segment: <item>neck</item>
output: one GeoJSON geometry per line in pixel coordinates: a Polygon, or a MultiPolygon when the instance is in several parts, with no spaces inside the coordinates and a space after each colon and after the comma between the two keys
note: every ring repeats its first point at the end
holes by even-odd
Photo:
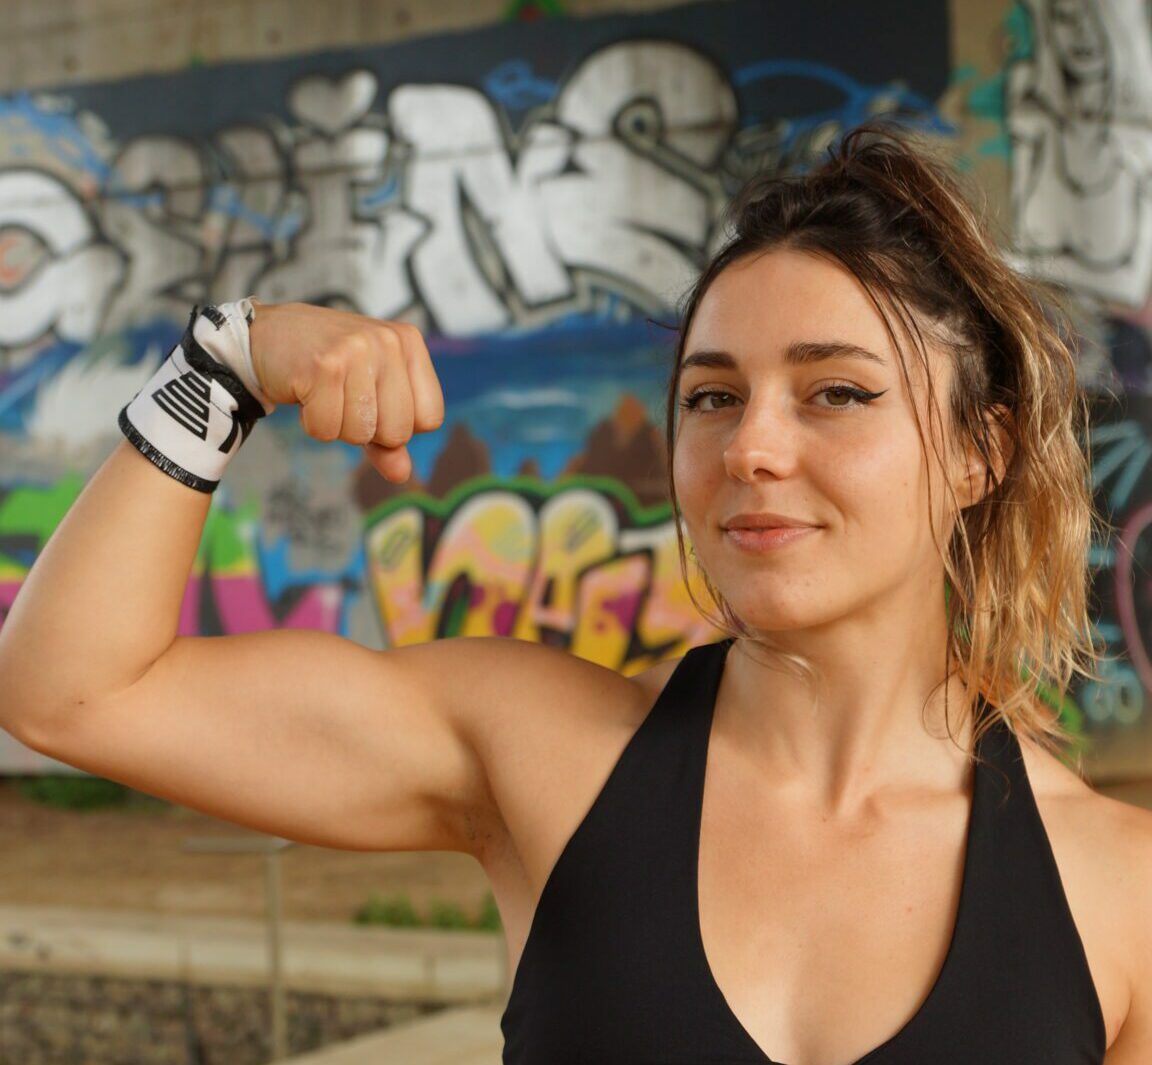
{"type": "Polygon", "coordinates": [[[814,684],[787,668],[786,663],[750,640],[738,639],[730,649],[717,702],[718,726],[742,757],[754,761],[756,771],[831,815],[857,809],[887,788],[962,786],[968,769],[967,753],[971,732],[964,685],[955,672],[948,678],[945,667],[946,631],[943,602],[936,611],[926,611],[924,603],[934,601],[920,593],[902,609],[890,602],[873,604],[867,612],[822,628],[768,634],[782,652],[802,655],[816,671],[814,684]],[[956,742],[949,739],[945,710],[956,742]]]}

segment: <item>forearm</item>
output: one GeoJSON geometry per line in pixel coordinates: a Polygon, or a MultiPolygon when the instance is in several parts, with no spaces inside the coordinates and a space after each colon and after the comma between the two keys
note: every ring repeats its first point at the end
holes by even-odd
{"type": "Polygon", "coordinates": [[[181,602],[210,505],[211,495],[187,487],[158,469],[126,441],[121,442],[93,476],[44,547],[23,584],[0,633],[0,725],[19,737],[67,720],[68,715],[130,686],[171,645],[177,633],[181,602]]]}

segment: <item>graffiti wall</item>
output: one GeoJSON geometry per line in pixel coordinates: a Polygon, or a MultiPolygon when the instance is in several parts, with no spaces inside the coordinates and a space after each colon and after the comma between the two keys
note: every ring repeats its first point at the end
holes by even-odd
{"type": "Polygon", "coordinates": [[[1038,275],[1081,291],[1132,304],[1142,304],[1152,283],[1152,38],[1146,0],[1027,0],[1022,5],[1027,42],[1008,67],[1006,107],[1012,144],[1011,169],[1014,249],[1021,263],[1038,275]]]}
{"type": "MultiPolygon", "coordinates": [[[[114,417],[179,337],[191,304],[253,294],[267,301],[306,300],[414,322],[425,331],[446,398],[445,426],[413,440],[414,478],[403,487],[385,483],[351,446],[310,441],[290,408],[279,408],[246,443],[217,493],[183,603],[181,633],[232,633],[277,627],[318,627],[378,648],[455,635],[501,634],[546,641],[630,674],[714,636],[683,587],[667,499],[660,423],[676,302],[718,238],[718,216],[731,193],[753,170],[797,168],[859,121],[886,114],[946,139],[958,134],[939,106],[952,77],[946,4],[773,5],[737,0],[583,19],[551,18],[364,48],[0,97],[0,615],[82,484],[120,439],[114,417]]],[[[1100,628],[1127,656],[1110,684],[1079,694],[1068,719],[1126,752],[1149,731],[1148,596],[1118,553],[1102,544],[1100,558],[1120,591],[1105,605],[1100,628]]],[[[1135,468],[1148,424],[1135,415],[1109,423],[1113,450],[1098,471],[1131,511],[1128,540],[1146,552],[1148,482],[1135,468]]],[[[1106,250],[1116,285],[1141,286],[1142,239],[1106,250]]],[[[10,768],[33,756],[10,743],[0,754],[10,768]]],[[[1003,108],[1014,138],[1023,104],[1003,108]]],[[[1022,102],[1024,76],[1004,76],[1022,102]]]]}

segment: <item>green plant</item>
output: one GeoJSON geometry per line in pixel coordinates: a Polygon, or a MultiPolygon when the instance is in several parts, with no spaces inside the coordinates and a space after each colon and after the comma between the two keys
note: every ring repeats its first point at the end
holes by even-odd
{"type": "Polygon", "coordinates": [[[458,904],[442,900],[434,900],[429,906],[426,915],[419,914],[409,898],[402,894],[384,897],[376,893],[354,913],[353,921],[358,924],[398,927],[425,927],[451,929],[499,930],[502,926],[493,894],[489,891],[484,897],[479,914],[471,919],[458,904]]]}
{"type": "Polygon", "coordinates": [[[76,810],[89,810],[124,805],[131,794],[131,789],[116,782],[97,777],[64,775],[46,775],[14,778],[19,793],[30,800],[55,807],[76,810]]]}
{"type": "Polygon", "coordinates": [[[406,896],[398,895],[386,898],[374,893],[370,900],[358,909],[352,918],[356,924],[378,924],[396,927],[418,927],[421,923],[420,918],[411,902],[406,896]]]}
{"type": "Polygon", "coordinates": [[[437,900],[432,902],[429,908],[427,919],[427,924],[433,927],[453,929],[466,929],[472,926],[468,917],[460,906],[454,903],[437,900]]]}
{"type": "Polygon", "coordinates": [[[499,912],[493,894],[488,891],[483,900],[479,916],[474,926],[479,929],[497,931],[503,928],[499,912]]]}

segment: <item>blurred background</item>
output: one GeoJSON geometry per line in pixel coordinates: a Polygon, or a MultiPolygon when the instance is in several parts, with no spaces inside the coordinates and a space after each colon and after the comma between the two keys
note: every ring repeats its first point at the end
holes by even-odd
{"type": "MultiPolygon", "coordinates": [[[[245,443],[217,494],[182,608],[181,634],[228,634],[282,627],[324,628],[376,649],[450,636],[499,634],[552,643],[629,675],[715,636],[682,586],[666,493],[661,424],[676,302],[717,239],[717,218],[731,192],[754,170],[799,170],[856,123],[886,115],[930,136],[954,159],[1017,265],[1066,289],[1079,334],[1081,378],[1095,409],[1091,448],[1098,505],[1116,531],[1092,555],[1103,682],[1080,685],[1056,708],[1081,742],[1092,784],[1122,799],[1152,807],[1152,22],[1146,0],[827,0],[812,2],[609,0],[0,0],[0,620],[55,525],[120,437],[114,418],[180,337],[192,304],[241,298],[310,301],[418,323],[428,340],[447,400],[445,426],[412,441],[415,475],[407,485],[385,483],[353,446],[309,440],[282,406],[245,443]]],[[[496,1020],[508,981],[497,915],[480,866],[463,854],[357,854],[287,845],[69,770],[0,735],[0,1061],[6,1065],[249,1064],[310,1052],[313,1065],[409,1063],[500,1060],[496,1020]]]]}

